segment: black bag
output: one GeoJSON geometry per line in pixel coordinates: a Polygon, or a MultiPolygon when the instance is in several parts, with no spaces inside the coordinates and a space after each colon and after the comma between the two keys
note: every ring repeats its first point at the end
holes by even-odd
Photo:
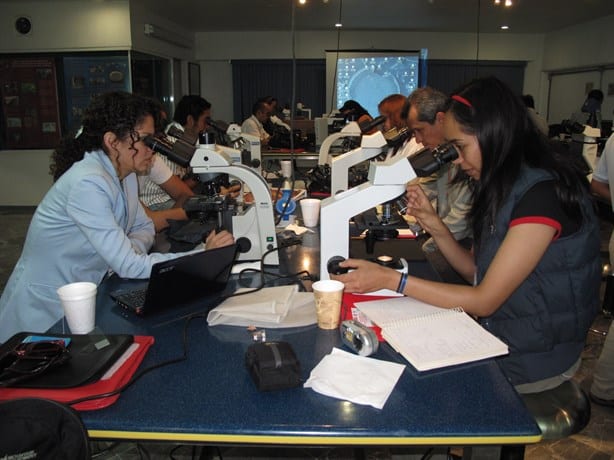
{"type": "Polygon", "coordinates": [[[294,352],[289,343],[285,342],[262,342],[253,344],[248,348],[245,357],[245,364],[257,387],[261,391],[266,391],[296,387],[300,385],[301,381],[301,377],[300,364],[294,352]]]}
{"type": "Polygon", "coordinates": [[[0,459],[72,459],[77,460],[91,458],[88,434],[78,413],[68,406],[51,400],[32,398],[23,398],[0,403],[0,459]]]}

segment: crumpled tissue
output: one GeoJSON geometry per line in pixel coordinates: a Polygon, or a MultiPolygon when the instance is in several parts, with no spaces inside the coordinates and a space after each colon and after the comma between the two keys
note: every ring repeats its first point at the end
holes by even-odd
{"type": "Polygon", "coordinates": [[[299,225],[295,223],[293,223],[288,225],[284,228],[287,230],[293,231],[296,235],[300,235],[306,232],[309,232],[314,233],[314,230],[299,225]]]}

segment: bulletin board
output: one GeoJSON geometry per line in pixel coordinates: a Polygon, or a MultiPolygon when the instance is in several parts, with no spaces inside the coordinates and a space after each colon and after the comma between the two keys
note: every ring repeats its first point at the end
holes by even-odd
{"type": "Polygon", "coordinates": [[[8,149],[50,148],[57,145],[61,136],[55,60],[51,58],[38,57],[34,58],[21,57],[23,58],[0,58],[0,86],[2,110],[2,147],[8,149]]]}
{"type": "Polygon", "coordinates": [[[62,59],[64,79],[64,88],[66,108],[66,124],[68,132],[74,132],[80,127],[83,112],[88,106],[93,96],[113,91],[130,91],[131,89],[128,55],[127,53],[116,55],[94,56],[90,55],[84,56],[69,56],[62,59]]]}

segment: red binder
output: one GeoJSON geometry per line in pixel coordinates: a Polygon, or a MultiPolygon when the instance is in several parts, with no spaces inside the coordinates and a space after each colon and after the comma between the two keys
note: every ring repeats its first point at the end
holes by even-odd
{"type": "MultiPolygon", "coordinates": [[[[101,379],[93,383],[72,388],[58,389],[24,388],[0,388],[0,402],[13,399],[31,397],[45,398],[64,403],[86,397],[115,391],[130,380],[141,363],[148,350],[154,342],[154,338],[150,336],[134,336],[135,347],[132,353],[115,371],[108,379],[101,379]]],[[[94,410],[107,407],[112,404],[119,398],[120,394],[81,402],[71,407],[80,410],[94,410]]]]}

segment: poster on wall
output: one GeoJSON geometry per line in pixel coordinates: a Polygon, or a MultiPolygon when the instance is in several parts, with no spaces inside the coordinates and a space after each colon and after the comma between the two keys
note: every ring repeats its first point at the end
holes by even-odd
{"type": "Polygon", "coordinates": [[[130,91],[131,87],[128,60],[127,54],[108,56],[72,56],[63,58],[64,82],[66,105],[66,121],[69,132],[76,132],[80,126],[83,112],[95,95],[113,91],[130,91]]]}
{"type": "Polygon", "coordinates": [[[27,149],[50,148],[54,147],[58,144],[60,137],[60,123],[57,88],[56,67],[53,58],[37,57],[39,58],[0,58],[0,87],[2,107],[2,137],[0,141],[0,149],[27,149]]]}

